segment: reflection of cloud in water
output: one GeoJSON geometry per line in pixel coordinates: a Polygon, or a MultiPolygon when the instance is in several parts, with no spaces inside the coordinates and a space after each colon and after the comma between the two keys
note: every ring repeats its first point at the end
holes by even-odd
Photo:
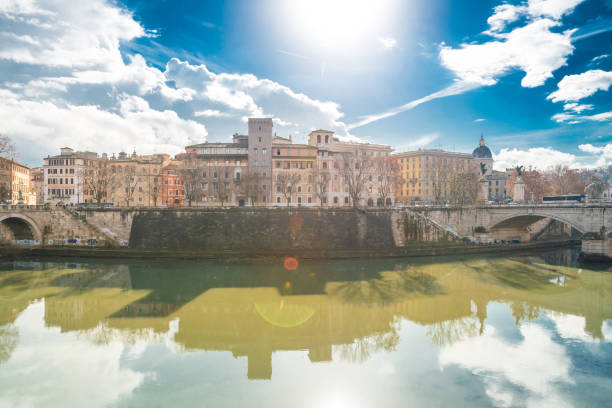
{"type": "Polygon", "coordinates": [[[450,345],[441,349],[439,359],[442,368],[454,364],[469,370],[474,374],[482,376],[487,394],[494,401],[495,405],[504,407],[522,405],[531,406],[537,407],[548,406],[561,407],[570,406],[559,397],[560,390],[555,388],[559,382],[572,383],[569,373],[570,360],[562,346],[553,342],[550,333],[536,324],[524,324],[519,328],[524,340],[517,344],[510,343],[497,334],[494,327],[487,326],[483,335],[450,345]],[[516,386],[522,388],[526,395],[522,394],[516,386]]]}
{"type": "MultiPolygon", "coordinates": [[[[586,326],[586,321],[585,317],[568,314],[559,313],[551,311],[547,313],[547,316],[555,323],[558,334],[565,339],[573,339],[593,343],[599,343],[600,339],[594,337],[585,330],[586,326]]],[[[610,326],[608,321],[603,321],[601,329],[604,341],[612,341],[612,328],[610,326]]]]}
{"type": "Polygon", "coordinates": [[[91,407],[108,405],[131,393],[143,382],[148,375],[120,367],[121,354],[130,350],[117,340],[106,344],[93,344],[88,341],[79,339],[74,333],[61,333],[59,328],[49,328],[44,325],[44,300],[28,306],[15,321],[15,326],[19,331],[21,340],[6,363],[0,366],[0,380],[3,390],[0,400],[0,406],[14,407],[57,406],[91,407]]]}

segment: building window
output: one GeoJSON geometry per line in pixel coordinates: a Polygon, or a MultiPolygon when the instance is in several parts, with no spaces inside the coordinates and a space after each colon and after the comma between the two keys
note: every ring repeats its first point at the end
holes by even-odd
{"type": "Polygon", "coordinates": [[[317,135],[317,143],[321,143],[321,135],[317,135]]]}
{"type": "Polygon", "coordinates": [[[329,143],[329,135],[326,135],[325,138],[325,142],[326,144],[329,143]]]}
{"type": "Polygon", "coordinates": [[[258,161],[256,159],[254,162],[254,166],[257,166],[258,165],[258,161]]]}
{"type": "Polygon", "coordinates": [[[349,203],[349,198],[347,197],[344,198],[344,203],[347,204],[349,203]]]}
{"type": "Polygon", "coordinates": [[[266,155],[267,153],[267,148],[262,148],[262,155],[266,155]]]}
{"type": "Polygon", "coordinates": [[[312,203],[312,199],[309,195],[308,198],[308,203],[312,203]]]}
{"type": "MultiPolygon", "coordinates": [[[[281,198],[279,197],[277,197],[277,203],[281,203],[281,198]]],[[[279,189],[280,191],[280,188],[279,189]]]]}
{"type": "Polygon", "coordinates": [[[254,148],[253,151],[253,153],[254,155],[258,155],[258,148],[254,148]]]}
{"type": "Polygon", "coordinates": [[[333,201],[335,205],[336,204],[338,203],[338,197],[334,197],[333,201]]]}
{"type": "Polygon", "coordinates": [[[201,188],[202,190],[206,190],[207,183],[201,183],[201,188]]]}
{"type": "Polygon", "coordinates": [[[301,204],[302,200],[302,198],[300,197],[298,197],[298,204],[301,204]]]}

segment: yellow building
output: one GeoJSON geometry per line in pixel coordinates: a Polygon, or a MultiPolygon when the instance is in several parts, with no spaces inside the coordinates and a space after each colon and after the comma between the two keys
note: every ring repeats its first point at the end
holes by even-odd
{"type": "Polygon", "coordinates": [[[13,160],[0,157],[0,196],[0,200],[10,200],[13,204],[22,203],[20,204],[32,205],[36,203],[36,195],[31,191],[30,184],[30,170],[27,166],[20,164],[13,160]]]}
{"type": "Polygon", "coordinates": [[[449,198],[450,190],[450,181],[449,176],[455,172],[475,171],[475,160],[472,154],[452,152],[436,149],[428,149],[401,153],[392,155],[397,159],[400,173],[395,194],[396,201],[406,203],[418,201],[430,203],[446,202],[449,198]]]}

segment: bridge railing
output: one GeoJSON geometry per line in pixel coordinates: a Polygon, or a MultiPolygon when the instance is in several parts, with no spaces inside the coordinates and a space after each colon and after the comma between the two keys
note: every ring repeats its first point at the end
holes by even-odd
{"type": "Polygon", "coordinates": [[[46,205],[35,205],[15,204],[0,204],[0,211],[5,211],[5,212],[9,211],[20,210],[50,210],[52,206],[46,205]]]}

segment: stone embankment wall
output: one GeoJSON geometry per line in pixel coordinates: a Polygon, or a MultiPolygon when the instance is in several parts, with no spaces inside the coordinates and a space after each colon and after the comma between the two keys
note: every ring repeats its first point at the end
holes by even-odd
{"type": "Polygon", "coordinates": [[[131,248],[240,249],[285,249],[298,248],[302,249],[377,248],[391,248],[395,246],[392,228],[391,215],[389,211],[377,211],[290,209],[231,209],[221,210],[144,211],[136,213],[133,218],[130,242],[131,248]]]}

